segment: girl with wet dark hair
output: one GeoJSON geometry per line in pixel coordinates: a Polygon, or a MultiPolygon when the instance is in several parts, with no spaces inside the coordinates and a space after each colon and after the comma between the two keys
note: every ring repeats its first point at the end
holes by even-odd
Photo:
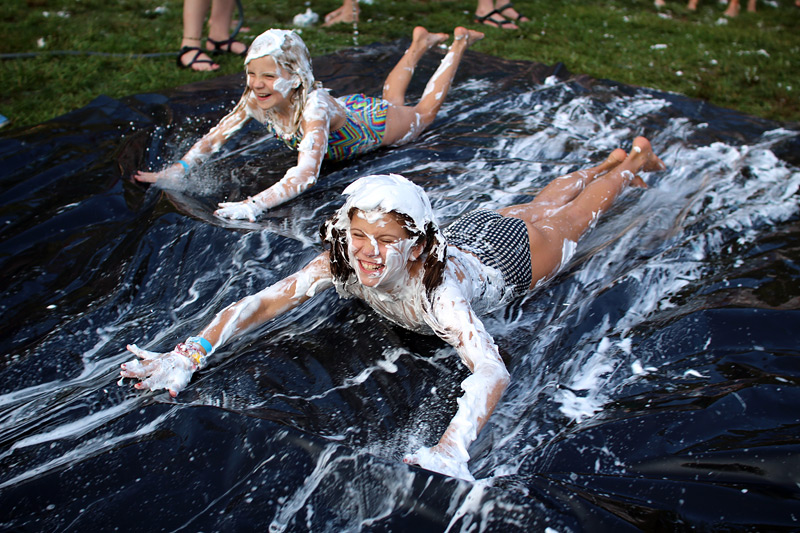
{"type": "Polygon", "coordinates": [[[494,310],[552,278],[573,255],[578,240],[611,205],[627,185],[644,186],[638,172],[664,169],[647,139],[638,136],[629,155],[617,148],[602,164],[555,179],[530,202],[495,210],[478,209],[462,216],[441,232],[428,198],[422,189],[399,175],[366,176],[345,188],[346,203],[322,226],[323,251],[299,271],[221,311],[207,327],[167,354],[144,351],[133,345],[127,348],[139,357],[122,365],[121,376],[141,379],[135,388],[168,389],[173,396],[188,384],[193,373],[204,366],[214,350],[235,335],[242,334],[311,299],[325,289],[333,287],[342,298],[358,298],[396,324],[418,333],[435,334],[452,345],[472,374],[462,382],[457,411],[437,444],[406,455],[405,461],[441,473],[470,480],[468,448],[494,410],[508,384],[509,375],[492,338],[479,318],[480,314],[494,310]]]}

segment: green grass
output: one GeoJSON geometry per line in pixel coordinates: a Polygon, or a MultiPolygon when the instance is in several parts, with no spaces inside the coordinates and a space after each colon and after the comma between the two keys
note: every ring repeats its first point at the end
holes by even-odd
{"type": "MultiPolygon", "coordinates": [[[[516,7],[533,20],[519,31],[505,31],[482,26],[488,37],[474,46],[478,51],[506,58],[565,64],[571,72],[679,93],[754,115],[782,121],[800,121],[800,11],[791,0],[759,4],[757,14],[744,11],[734,20],[723,17],[724,6],[715,0],[702,1],[697,12],[686,11],[685,2],[669,2],[666,8],[656,9],[651,0],[546,0],[517,0],[516,7]]],[[[0,30],[5,37],[0,43],[0,54],[44,52],[32,58],[0,59],[0,113],[12,121],[2,132],[37,124],[87,104],[101,93],[117,98],[132,94],[157,91],[241,70],[241,59],[229,55],[220,58],[223,69],[211,75],[176,69],[174,56],[182,36],[181,0],[4,0],[0,12],[0,30]],[[87,55],[56,55],[47,52],[66,51],[121,53],[122,58],[87,55]],[[170,56],[136,59],[129,55],[166,53],[170,56]]],[[[471,26],[476,0],[374,0],[373,5],[363,5],[358,37],[360,46],[409,36],[414,26],[421,24],[434,31],[450,31],[457,25],[471,26]]],[[[288,27],[294,15],[306,9],[286,0],[244,0],[246,25],[252,28],[246,40],[271,27],[288,27]]],[[[312,28],[301,32],[314,57],[354,45],[353,27],[341,24],[334,29],[312,28]]],[[[336,0],[314,0],[310,6],[321,16],[341,4],[336,0]]]]}

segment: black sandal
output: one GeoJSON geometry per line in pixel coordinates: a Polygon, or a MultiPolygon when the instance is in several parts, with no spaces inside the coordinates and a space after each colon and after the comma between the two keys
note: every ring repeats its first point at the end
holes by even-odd
{"type": "Polygon", "coordinates": [[[247,45],[242,53],[236,53],[231,50],[231,45],[237,42],[233,36],[223,41],[216,41],[207,36],[207,43],[213,44],[215,48],[209,51],[212,54],[217,55],[227,53],[233,54],[242,57],[246,57],[248,49],[247,45]]]}
{"type": "Polygon", "coordinates": [[[208,70],[210,72],[218,69],[219,65],[210,59],[198,59],[199,55],[207,53],[205,51],[198,47],[183,46],[180,50],[176,59],[178,67],[184,69],[191,69],[198,72],[203,72],[191,67],[196,64],[206,63],[210,65],[217,65],[217,69],[212,68],[208,70]],[[193,51],[197,52],[195,54],[188,64],[184,64],[182,61],[182,57],[186,54],[193,51]]]}
{"type": "MultiPolygon", "coordinates": [[[[518,12],[516,17],[511,17],[510,21],[513,23],[521,23],[530,22],[530,19],[526,16],[518,12]]],[[[514,7],[512,3],[509,2],[503,6],[496,9],[495,11],[499,13],[502,17],[506,17],[501,13],[506,10],[514,7]]]]}
{"type": "Polygon", "coordinates": [[[499,10],[494,10],[483,16],[475,15],[474,20],[475,23],[488,25],[493,27],[497,27],[501,29],[516,29],[514,28],[504,28],[503,26],[507,24],[514,24],[514,22],[503,17],[499,10]],[[496,15],[502,17],[499,19],[491,18],[496,15]]]}

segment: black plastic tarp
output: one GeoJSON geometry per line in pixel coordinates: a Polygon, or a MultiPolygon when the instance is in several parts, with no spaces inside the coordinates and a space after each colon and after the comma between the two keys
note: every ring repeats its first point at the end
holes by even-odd
{"type": "MultiPolygon", "coordinates": [[[[296,157],[255,123],[181,186],[147,187],[131,181],[132,171],[173,162],[232,106],[242,92],[244,76],[225,77],[158,93],[116,99],[100,96],[88,106],[43,124],[0,136],[0,529],[19,531],[247,531],[444,531],[797,530],[800,517],[800,348],[800,219],[798,215],[800,127],[760,119],[673,94],[572,75],[563,67],[492,57],[469,51],[436,122],[417,142],[344,163],[325,163],[317,186],[253,224],[213,218],[215,203],[256,193],[280,178],[296,157]],[[436,441],[454,410],[466,372],[453,351],[437,338],[411,334],[379,318],[360,302],[339,300],[333,292],[227,345],[174,401],[164,391],[144,393],[116,380],[128,343],[164,352],[203,326],[223,307],[291,273],[319,252],[317,225],[338,207],[342,188],[364,174],[398,172],[426,188],[443,225],[469,209],[523,202],[554,177],[602,160],[615,147],[629,148],[634,135],[646,135],[670,169],[646,176],[647,190],[629,190],[579,245],[576,257],[552,283],[485,320],[511,372],[512,385],[471,451],[475,484],[451,479],[402,464],[403,454],[436,441]]],[[[316,76],[336,95],[360,92],[378,96],[385,76],[408,44],[394,41],[314,59],[316,76]]],[[[408,99],[417,99],[444,52],[435,49],[418,67],[408,99]]]]}

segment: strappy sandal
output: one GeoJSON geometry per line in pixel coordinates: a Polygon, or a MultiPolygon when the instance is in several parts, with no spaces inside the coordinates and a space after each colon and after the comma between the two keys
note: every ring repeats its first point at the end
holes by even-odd
{"type": "Polygon", "coordinates": [[[201,73],[203,70],[194,69],[192,65],[199,64],[209,64],[212,68],[211,68],[206,71],[216,71],[220,66],[211,59],[198,59],[199,55],[207,53],[199,47],[184,46],[180,50],[176,58],[177,66],[183,69],[191,69],[201,73]],[[185,54],[194,51],[194,55],[188,64],[184,64],[181,59],[185,54]],[[213,68],[216,64],[217,68],[213,68]]]}
{"type": "Polygon", "coordinates": [[[499,10],[495,9],[483,16],[475,15],[474,20],[475,23],[487,25],[504,29],[519,29],[512,20],[505,19],[499,10]],[[504,25],[511,25],[514,27],[505,28],[504,25]],[[499,19],[491,18],[495,16],[495,15],[500,17],[499,19]]]}
{"type": "Polygon", "coordinates": [[[248,49],[247,45],[242,53],[233,52],[230,47],[235,43],[245,44],[238,41],[237,42],[233,36],[225,40],[219,41],[214,40],[207,36],[207,43],[214,45],[214,49],[208,51],[212,54],[216,55],[228,53],[240,56],[241,57],[246,57],[248,49]]]}
{"type": "MultiPolygon", "coordinates": [[[[513,23],[521,23],[530,22],[530,19],[528,17],[517,12],[516,17],[510,17],[506,20],[510,20],[513,23]]],[[[510,9],[514,7],[512,3],[508,1],[508,3],[501,7],[499,7],[495,10],[501,15],[501,17],[505,18],[505,15],[502,14],[503,11],[510,9]]]]}

